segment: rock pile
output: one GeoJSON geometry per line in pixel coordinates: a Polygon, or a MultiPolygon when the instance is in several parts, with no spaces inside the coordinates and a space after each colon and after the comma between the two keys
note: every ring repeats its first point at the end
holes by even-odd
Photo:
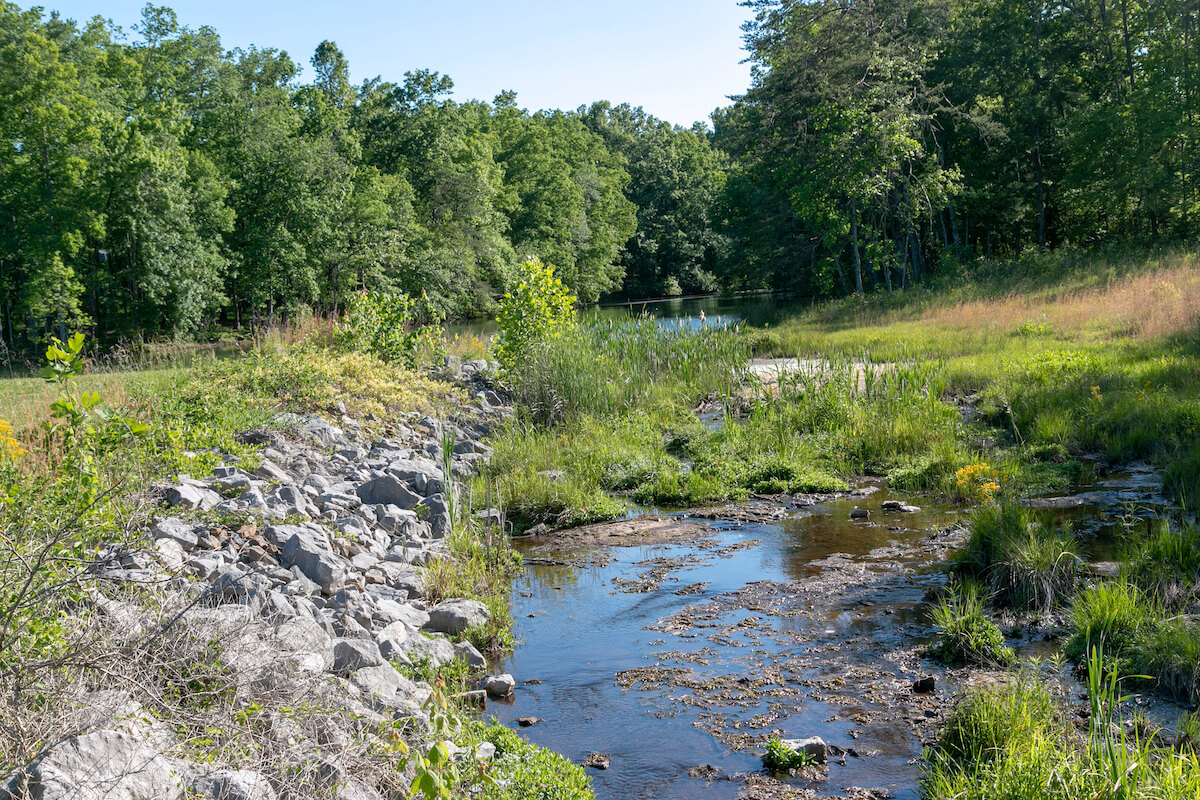
{"type": "MultiPolygon", "coordinates": [[[[262,697],[319,696],[326,716],[310,730],[276,713],[258,749],[289,774],[311,773],[303,791],[356,800],[384,796],[343,760],[351,738],[390,720],[418,738],[428,722],[421,707],[432,689],[403,675],[396,667],[416,664],[437,667],[460,658],[474,671],[485,671],[488,662],[471,643],[449,639],[488,622],[488,608],[478,601],[460,598],[429,605],[425,599],[429,566],[450,557],[444,539],[450,528],[450,481],[472,474],[490,452],[482,440],[509,413],[484,377],[487,363],[448,361],[448,370],[476,396],[452,421],[410,414],[389,438],[370,440],[341,407],[337,426],[319,416],[282,415],[279,431],[251,431],[240,439],[258,450],[255,459],[225,455],[209,476],[183,476],[159,490],[165,513],[150,526],[143,548],[111,547],[102,551],[94,569],[99,582],[94,611],[132,641],[169,640],[209,652],[242,706],[258,707],[262,697]],[[118,596],[130,590],[153,588],[171,594],[179,610],[168,619],[156,618],[118,596]],[[452,440],[453,453],[441,451],[452,440]]],[[[193,763],[178,753],[175,727],[125,691],[89,691],[78,705],[90,715],[77,729],[0,784],[0,799],[57,797],[145,799],[194,797],[263,800],[304,795],[276,773],[193,763]]],[[[490,696],[511,694],[513,678],[503,675],[480,684],[490,696]]]]}

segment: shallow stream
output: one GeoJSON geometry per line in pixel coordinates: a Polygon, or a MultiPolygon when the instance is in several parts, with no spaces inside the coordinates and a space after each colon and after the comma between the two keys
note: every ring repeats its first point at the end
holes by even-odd
{"type": "MultiPolygon", "coordinates": [[[[519,645],[501,669],[516,676],[518,688],[512,702],[489,705],[488,714],[515,728],[520,718],[538,718],[522,732],[532,741],[562,753],[579,764],[595,752],[612,758],[607,770],[590,770],[598,800],[769,797],[788,787],[812,789],[822,795],[917,799],[921,752],[931,742],[958,688],[994,678],[982,671],[949,670],[921,656],[933,636],[928,600],[946,582],[945,559],[963,540],[962,510],[907,497],[893,497],[881,486],[865,485],[837,499],[797,498],[789,503],[631,519],[540,539],[518,540],[528,566],[514,586],[513,608],[519,645]],[[822,737],[834,749],[827,769],[778,781],[763,774],[760,756],[770,736],[785,738],[822,737]],[[885,501],[901,499],[924,506],[915,514],[882,509],[885,501]],[[934,693],[917,693],[913,682],[928,675],[937,678],[934,693]]],[[[1064,496],[1028,501],[1072,525],[1090,562],[1115,559],[1122,521],[1163,511],[1156,476],[1144,465],[1133,465],[1064,496]]],[[[1014,645],[1029,654],[1050,655],[1058,646],[1026,633],[1014,645]]],[[[1078,685],[1067,677],[1065,691],[1078,693],[1078,685]]]]}
{"type": "MultiPolygon", "coordinates": [[[[792,518],[773,521],[711,521],[689,540],[594,549],[579,544],[565,551],[534,540],[522,546],[532,564],[513,588],[519,646],[505,668],[518,678],[514,702],[488,708],[506,725],[529,715],[543,720],[524,731],[531,741],[554,749],[579,762],[594,751],[612,756],[609,770],[592,772],[597,798],[648,798],[735,797],[744,782],[729,777],[760,771],[760,751],[768,735],[817,736],[857,754],[832,761],[822,792],[851,786],[883,788],[897,798],[916,798],[918,758],[936,700],[912,691],[913,680],[931,670],[914,652],[932,634],[921,605],[927,589],[941,582],[939,529],[955,521],[956,513],[939,508],[910,514],[881,512],[886,491],[791,511],[792,518]],[[855,506],[871,513],[864,521],[849,518],[855,506]]],[[[939,694],[953,687],[940,682],[939,694]]]]}

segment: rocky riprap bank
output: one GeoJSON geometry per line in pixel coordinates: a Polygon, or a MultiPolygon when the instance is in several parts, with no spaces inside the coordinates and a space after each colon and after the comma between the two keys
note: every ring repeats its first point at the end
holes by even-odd
{"type": "MultiPolygon", "coordinates": [[[[104,549],[93,566],[88,600],[67,624],[96,646],[72,686],[59,687],[56,735],[23,770],[3,781],[0,798],[268,800],[322,796],[356,800],[408,795],[407,777],[396,769],[401,739],[418,748],[431,736],[424,704],[433,689],[400,673],[395,665],[443,664],[458,658],[482,674],[488,663],[471,643],[449,639],[489,619],[484,603],[462,598],[426,605],[427,571],[450,556],[446,543],[450,514],[441,449],[446,426],[454,425],[452,475],[468,477],[489,451],[480,440],[509,414],[486,376],[486,362],[451,363],[450,376],[474,398],[444,420],[410,413],[386,438],[370,439],[341,406],[336,426],[318,416],[283,415],[278,431],[247,431],[241,440],[259,447],[260,460],[251,470],[227,453],[211,475],[153,488],[164,512],[142,536],[104,549]]],[[[494,697],[512,692],[511,676],[491,676],[478,684],[494,697]]],[[[466,757],[490,757],[486,744],[466,757]]]]}

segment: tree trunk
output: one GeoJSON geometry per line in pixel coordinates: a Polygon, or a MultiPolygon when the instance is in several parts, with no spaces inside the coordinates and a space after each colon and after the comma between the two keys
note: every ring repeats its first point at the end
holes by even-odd
{"type": "Polygon", "coordinates": [[[858,238],[859,236],[859,221],[857,208],[855,205],[852,209],[851,242],[855,282],[855,292],[860,296],[864,295],[864,290],[862,276],[862,269],[858,238]]]}
{"type": "Polygon", "coordinates": [[[1040,145],[1040,129],[1035,136],[1034,165],[1035,169],[1038,236],[1038,244],[1043,247],[1046,245],[1047,215],[1043,169],[1042,164],[1042,155],[1040,145]]]}
{"type": "Polygon", "coordinates": [[[1132,58],[1132,54],[1131,39],[1129,29],[1128,8],[1127,6],[1128,0],[1121,0],[1122,20],[1123,37],[1126,57],[1126,65],[1131,92],[1135,89],[1135,77],[1132,58]]]}

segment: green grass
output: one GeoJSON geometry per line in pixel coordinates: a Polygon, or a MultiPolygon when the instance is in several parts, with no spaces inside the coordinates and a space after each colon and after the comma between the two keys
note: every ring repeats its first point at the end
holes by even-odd
{"type": "Polygon", "coordinates": [[[937,749],[928,755],[921,786],[923,800],[1077,800],[1082,797],[1109,800],[1190,800],[1200,795],[1200,762],[1192,751],[1163,749],[1141,740],[1113,734],[1109,720],[1114,698],[1111,683],[1092,681],[1094,724],[1088,736],[1077,735],[1047,690],[1026,675],[1002,686],[968,691],[957,703],[941,733],[937,749]]]}
{"type": "Polygon", "coordinates": [[[986,616],[980,586],[967,582],[953,587],[950,595],[937,603],[932,610],[932,619],[938,630],[938,640],[930,652],[931,656],[948,664],[987,667],[1003,667],[1015,662],[1014,653],[1005,643],[1002,633],[986,616]]]}
{"type": "Polygon", "coordinates": [[[1070,600],[1082,575],[1075,538],[1008,498],[999,503],[988,503],[974,510],[969,519],[970,537],[955,559],[958,572],[985,582],[995,601],[1021,612],[1044,614],[1070,600]]]}
{"type": "Polygon", "coordinates": [[[940,362],[939,379],[949,395],[972,398],[983,421],[1007,433],[1016,445],[1034,448],[1059,447],[1065,456],[1097,452],[1117,462],[1146,458],[1163,469],[1169,494],[1193,508],[1200,498],[1200,293],[1195,258],[1189,253],[1090,255],[1062,252],[1055,254],[1036,253],[1016,262],[973,264],[956,277],[901,293],[827,303],[751,339],[760,355],[867,357],[879,363],[921,358],[940,362]]]}
{"type": "Polygon", "coordinates": [[[1123,569],[1120,579],[1101,582],[1079,593],[1072,610],[1072,634],[1066,648],[1074,658],[1083,658],[1091,647],[1102,646],[1110,667],[1123,673],[1144,676],[1147,684],[1166,694],[1193,704],[1200,702],[1200,628],[1193,617],[1196,595],[1196,545],[1199,538],[1194,527],[1175,531],[1164,525],[1157,534],[1139,545],[1123,569]]]}

